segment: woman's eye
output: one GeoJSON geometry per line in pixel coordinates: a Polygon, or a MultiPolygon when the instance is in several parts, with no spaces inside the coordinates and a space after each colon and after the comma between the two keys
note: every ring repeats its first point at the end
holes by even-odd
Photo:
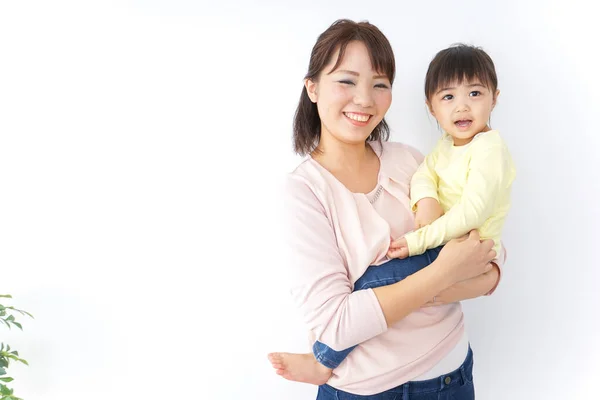
{"type": "Polygon", "coordinates": [[[346,85],[353,85],[354,83],[354,82],[347,80],[342,80],[338,82],[346,85]]]}
{"type": "Polygon", "coordinates": [[[381,88],[386,89],[390,88],[385,84],[378,84],[374,86],[377,88],[381,88]]]}
{"type": "Polygon", "coordinates": [[[453,99],[453,95],[449,94],[444,96],[443,96],[442,100],[451,100],[453,99]]]}

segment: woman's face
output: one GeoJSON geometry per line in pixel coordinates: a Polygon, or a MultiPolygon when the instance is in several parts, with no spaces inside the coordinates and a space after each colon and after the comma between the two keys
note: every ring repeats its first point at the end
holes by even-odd
{"type": "Polygon", "coordinates": [[[339,49],[332,57],[329,63],[320,74],[318,81],[306,80],[305,84],[311,101],[317,104],[318,111],[321,121],[321,140],[333,139],[350,144],[363,143],[370,135],[376,126],[381,122],[390,106],[392,98],[391,84],[387,76],[373,70],[368,51],[363,42],[353,41],[347,45],[343,60],[335,71],[328,73],[334,66],[338,56],[339,49]]]}

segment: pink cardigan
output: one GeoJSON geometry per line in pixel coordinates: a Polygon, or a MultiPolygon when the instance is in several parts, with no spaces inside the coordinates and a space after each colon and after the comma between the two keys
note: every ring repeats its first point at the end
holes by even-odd
{"type": "MultiPolygon", "coordinates": [[[[444,357],[457,343],[463,333],[463,315],[460,303],[422,309],[415,311],[388,329],[379,302],[371,289],[352,292],[354,283],[369,266],[385,263],[390,236],[398,237],[413,229],[414,217],[410,210],[409,193],[410,180],[423,158],[418,151],[404,144],[384,142],[382,146],[374,141],[371,145],[380,158],[380,169],[378,180],[383,189],[373,206],[365,194],[352,193],[331,174],[309,156],[288,176],[285,189],[285,200],[292,283],[291,293],[309,330],[311,343],[318,339],[337,351],[361,343],[336,370],[328,383],[338,389],[361,395],[375,394],[402,384],[426,372],[444,357]]],[[[500,268],[504,261],[504,252],[499,258],[500,268]]]]}

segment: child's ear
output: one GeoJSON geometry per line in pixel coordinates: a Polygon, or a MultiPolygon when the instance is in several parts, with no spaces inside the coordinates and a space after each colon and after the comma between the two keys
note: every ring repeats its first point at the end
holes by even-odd
{"type": "Polygon", "coordinates": [[[492,108],[494,108],[497,102],[498,97],[500,93],[500,90],[496,90],[496,91],[493,98],[492,108]]]}
{"type": "Polygon", "coordinates": [[[317,91],[317,83],[314,81],[310,79],[305,79],[304,84],[308,95],[310,100],[314,103],[316,103],[318,98],[317,91]]]}
{"type": "Polygon", "coordinates": [[[428,101],[430,100],[426,100],[426,105],[428,109],[431,114],[431,115],[435,117],[435,113],[430,102],[428,101]]]}

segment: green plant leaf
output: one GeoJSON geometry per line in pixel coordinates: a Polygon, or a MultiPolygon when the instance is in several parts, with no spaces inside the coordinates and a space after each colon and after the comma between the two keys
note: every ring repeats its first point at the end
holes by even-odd
{"type": "Polygon", "coordinates": [[[9,388],[4,385],[5,384],[0,384],[0,394],[4,395],[5,396],[12,394],[9,388]]]}
{"type": "Polygon", "coordinates": [[[10,382],[14,380],[13,378],[9,377],[2,377],[4,378],[0,378],[0,381],[6,382],[10,382]]]}
{"type": "Polygon", "coordinates": [[[0,295],[0,298],[11,298],[13,297],[9,294],[5,294],[7,295],[0,295]]]}
{"type": "Polygon", "coordinates": [[[10,310],[21,313],[22,315],[26,315],[32,318],[34,318],[32,314],[24,310],[21,310],[16,308],[12,306],[6,306],[8,307],[2,306],[2,308],[0,308],[0,312],[7,312],[4,310],[10,310]]]}

